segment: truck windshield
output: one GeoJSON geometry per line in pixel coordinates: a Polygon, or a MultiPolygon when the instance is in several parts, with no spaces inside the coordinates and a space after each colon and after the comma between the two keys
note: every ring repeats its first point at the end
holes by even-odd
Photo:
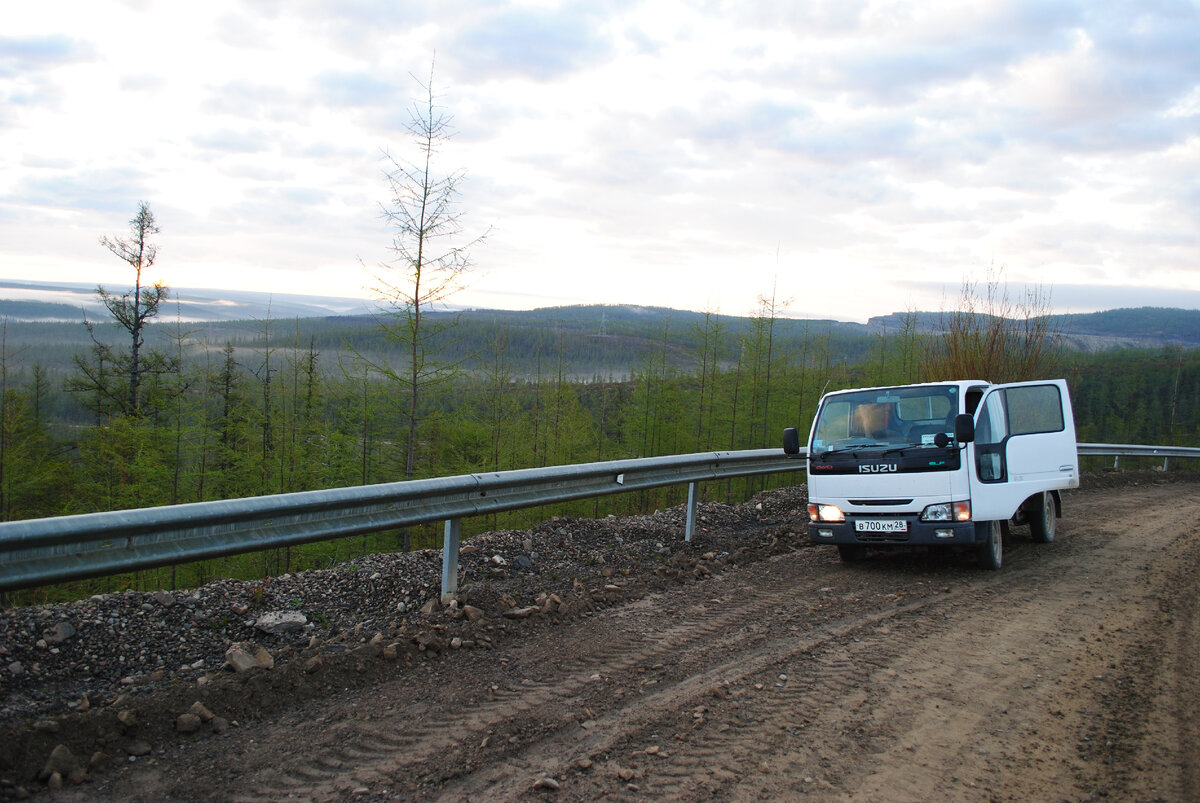
{"type": "Polygon", "coordinates": [[[873,389],[828,395],[822,404],[814,427],[810,453],[877,447],[895,448],[933,447],[936,434],[941,432],[953,439],[955,415],[959,412],[958,388],[954,386],[925,386],[873,389]]]}

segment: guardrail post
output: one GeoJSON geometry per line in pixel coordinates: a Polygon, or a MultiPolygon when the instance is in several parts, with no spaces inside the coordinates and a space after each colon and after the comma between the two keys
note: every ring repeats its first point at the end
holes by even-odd
{"type": "Polygon", "coordinates": [[[685,530],[685,541],[691,543],[694,531],[697,507],[697,489],[698,483],[694,481],[689,483],[688,488],[688,495],[685,530]]]}
{"type": "Polygon", "coordinates": [[[443,554],[442,582],[441,587],[443,604],[447,603],[447,598],[457,592],[458,559],[461,534],[461,519],[456,518],[446,520],[444,537],[443,554]]]}
{"type": "Polygon", "coordinates": [[[1164,457],[1163,470],[1165,472],[1167,472],[1169,467],[1169,457],[1164,457]]]}

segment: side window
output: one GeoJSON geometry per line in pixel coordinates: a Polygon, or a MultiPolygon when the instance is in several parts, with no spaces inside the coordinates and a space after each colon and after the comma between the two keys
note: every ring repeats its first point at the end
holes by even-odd
{"type": "Polygon", "coordinates": [[[1009,417],[1009,424],[1012,435],[1019,435],[1063,431],[1064,425],[1059,387],[1053,385],[1041,385],[1010,388],[1005,391],[1009,417]]]}
{"type": "Polygon", "coordinates": [[[984,444],[994,444],[1002,442],[1008,434],[1004,404],[1004,394],[1001,390],[988,396],[983,408],[979,415],[976,430],[976,442],[984,444]]]}
{"type": "Polygon", "coordinates": [[[1004,392],[993,392],[987,396],[979,413],[975,436],[977,470],[980,480],[986,482],[996,482],[1005,480],[1006,473],[1003,455],[1004,441],[1008,434],[1004,392]]]}

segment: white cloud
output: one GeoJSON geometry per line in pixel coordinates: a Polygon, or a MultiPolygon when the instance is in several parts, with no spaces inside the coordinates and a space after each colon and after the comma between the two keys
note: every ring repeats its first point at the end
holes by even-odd
{"type": "Polygon", "coordinates": [[[1158,298],[1167,306],[1200,291],[1195,176],[1200,158],[1200,9],[1186,0],[1126,5],[1062,2],[911,3],[886,1],[722,4],[635,0],[594,3],[452,1],[436,4],[232,1],[198,4],[80,2],[19,6],[0,41],[0,277],[121,282],[121,266],[95,244],[101,234],[121,232],[140,199],[150,201],[162,225],[160,267],[168,284],[348,294],[371,283],[361,266],[385,258],[381,149],[405,154],[409,107],[436,54],[435,86],[459,133],[440,155],[444,169],[467,168],[462,200],[468,234],[495,227],[474,258],[480,270],[464,304],[612,301],[745,312],[776,280],[795,310],[856,319],[914,306],[933,307],[971,271],[998,262],[1018,281],[1131,289],[1128,298],[1158,298]]]}

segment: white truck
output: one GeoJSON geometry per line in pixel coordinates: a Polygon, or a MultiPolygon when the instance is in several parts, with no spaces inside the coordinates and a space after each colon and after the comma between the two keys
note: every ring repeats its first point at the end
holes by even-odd
{"type": "MultiPolygon", "coordinates": [[[[1034,542],[1052,542],[1061,512],[1061,490],[1078,487],[1080,478],[1075,428],[1065,379],[995,385],[982,381],[958,381],[836,391],[822,396],[809,436],[807,452],[809,535],[814,544],[836,544],[843,561],[865,560],[868,548],[946,546],[973,549],[981,566],[993,570],[1002,567],[1003,537],[1011,524],[1029,524],[1034,542]]],[[[784,451],[793,457],[802,455],[797,429],[784,430],[784,451]]]]}

